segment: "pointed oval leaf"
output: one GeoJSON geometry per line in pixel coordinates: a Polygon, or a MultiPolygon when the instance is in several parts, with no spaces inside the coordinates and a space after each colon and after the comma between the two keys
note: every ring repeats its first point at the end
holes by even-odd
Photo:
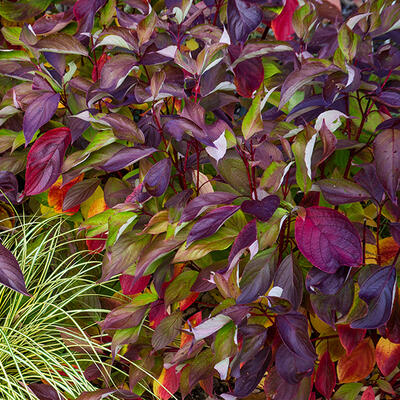
{"type": "Polygon", "coordinates": [[[127,147],[122,149],[115,154],[104,163],[100,168],[104,169],[107,172],[114,172],[124,168],[148,156],[157,151],[157,149],[153,148],[130,148],[127,147]]]}
{"type": "Polygon", "coordinates": [[[18,262],[14,256],[11,252],[0,243],[0,283],[16,291],[25,295],[29,296],[25,284],[24,278],[18,262]]]}
{"type": "Polygon", "coordinates": [[[151,342],[155,351],[159,350],[163,348],[172,342],[178,334],[182,325],[182,316],[180,312],[176,312],[164,318],[155,330],[152,336],[151,342]]]}
{"type": "Polygon", "coordinates": [[[88,56],[88,52],[85,46],[84,46],[74,37],[65,33],[56,33],[44,37],[37,42],[33,47],[39,51],[48,52],[52,52],[64,54],[76,54],[84,56],[88,56]]]}
{"type": "Polygon", "coordinates": [[[61,169],[65,154],[67,148],[71,142],[71,134],[68,128],[63,127],[53,129],[47,132],[37,139],[30,150],[27,157],[27,162],[25,178],[25,195],[35,195],[43,192],[52,186],[57,180],[61,173],[61,169]]]}
{"type": "Polygon", "coordinates": [[[368,307],[368,312],[366,316],[351,323],[351,328],[366,329],[375,329],[381,327],[389,320],[392,310],[396,287],[396,270],[394,266],[387,266],[376,270],[364,281],[360,285],[359,297],[367,303],[368,307]]]}
{"type": "Polygon", "coordinates": [[[46,92],[33,101],[28,107],[25,112],[23,120],[23,129],[26,145],[30,143],[36,131],[39,129],[50,120],[56,111],[60,100],[60,96],[58,93],[46,92]]]}
{"type": "Polygon", "coordinates": [[[172,164],[170,159],[166,158],[158,162],[151,167],[147,173],[144,179],[143,183],[146,189],[152,196],[157,197],[162,196],[168,188],[171,172],[172,164]]]}
{"type": "Polygon", "coordinates": [[[297,217],[295,228],[295,236],[299,249],[304,256],[316,267],[327,273],[334,273],[342,266],[358,267],[362,262],[362,250],[361,241],[357,231],[348,219],[337,211],[323,207],[315,206],[307,208],[305,217],[297,217]]]}
{"type": "Polygon", "coordinates": [[[317,268],[313,267],[309,271],[306,278],[306,286],[307,290],[311,293],[315,293],[320,292],[326,295],[333,295],[337,293],[342,288],[346,281],[348,277],[350,272],[350,268],[346,267],[340,267],[334,274],[329,274],[317,268]]]}
{"type": "Polygon", "coordinates": [[[346,355],[339,360],[337,366],[337,374],[340,383],[348,383],[360,381],[368,376],[372,371],[375,364],[375,349],[371,338],[366,338],[353,350],[351,354],[346,355]]]}
{"type": "Polygon", "coordinates": [[[324,396],[329,399],[336,385],[336,373],[335,366],[331,359],[328,350],[322,356],[320,360],[316,374],[315,381],[315,386],[318,391],[324,396]]]}
{"type": "Polygon", "coordinates": [[[395,368],[399,364],[400,360],[400,344],[393,343],[388,339],[381,337],[378,342],[376,346],[376,352],[375,354],[378,367],[381,372],[385,377],[389,375],[395,368]]]}
{"type": "Polygon", "coordinates": [[[316,360],[316,354],[308,335],[308,323],[306,317],[300,313],[292,311],[292,312],[282,315],[276,315],[276,325],[282,340],[291,352],[292,352],[297,356],[305,360],[316,360]]]}
{"type": "Polygon", "coordinates": [[[187,238],[187,246],[189,246],[193,241],[205,238],[210,236],[219,230],[226,220],[230,218],[235,212],[239,210],[240,206],[224,206],[213,210],[203,217],[194,225],[189,234],[187,238]]]}
{"type": "Polygon", "coordinates": [[[319,186],[325,199],[331,204],[336,205],[363,201],[369,199],[371,196],[364,188],[357,184],[353,182],[343,179],[323,179],[318,182],[318,186],[319,186]]]}
{"type": "Polygon", "coordinates": [[[400,177],[400,130],[394,129],[387,129],[378,134],[375,139],[373,148],[377,175],[389,197],[393,203],[397,204],[397,198],[396,193],[399,185],[400,177]]]}
{"type": "Polygon", "coordinates": [[[272,267],[270,263],[271,254],[260,253],[251,260],[245,267],[240,282],[241,293],[235,302],[238,304],[247,304],[253,302],[266,293],[272,282],[272,267]]]}
{"type": "Polygon", "coordinates": [[[269,220],[272,216],[278,207],[279,207],[280,201],[279,197],[275,195],[270,195],[261,200],[248,200],[244,201],[241,205],[241,209],[245,212],[255,216],[258,220],[265,222],[269,220]]]}
{"type": "Polygon", "coordinates": [[[73,185],[68,191],[64,199],[62,206],[63,211],[71,209],[79,205],[91,197],[96,190],[101,181],[97,178],[90,179],[84,180],[73,185]]]}
{"type": "Polygon", "coordinates": [[[276,367],[277,371],[281,377],[285,380],[287,384],[293,385],[297,384],[306,376],[310,376],[314,369],[314,363],[313,359],[305,359],[298,356],[288,349],[286,345],[283,344],[278,348],[275,359],[276,367]]]}
{"type": "Polygon", "coordinates": [[[213,192],[200,195],[188,203],[188,204],[183,211],[180,222],[188,222],[193,220],[209,207],[215,205],[226,204],[230,204],[237,196],[233,194],[226,192],[213,192]]]}
{"type": "Polygon", "coordinates": [[[366,332],[366,329],[358,329],[352,328],[348,325],[337,325],[336,327],[339,337],[341,343],[346,350],[346,353],[349,355],[357,346],[365,336],[366,332]]]}

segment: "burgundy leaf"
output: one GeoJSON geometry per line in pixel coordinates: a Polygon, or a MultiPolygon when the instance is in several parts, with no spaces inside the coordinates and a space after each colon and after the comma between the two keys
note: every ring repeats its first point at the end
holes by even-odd
{"type": "Polygon", "coordinates": [[[374,142],[374,155],[377,175],[380,181],[392,202],[397,205],[397,199],[396,192],[399,186],[400,174],[400,130],[392,129],[388,129],[377,135],[374,142]]]}
{"type": "Polygon", "coordinates": [[[280,198],[275,195],[270,195],[261,200],[247,200],[242,203],[241,206],[242,211],[250,214],[254,216],[259,220],[265,222],[269,220],[279,206],[280,202],[280,198]]]}
{"type": "Polygon", "coordinates": [[[336,371],[335,366],[331,359],[328,350],[322,356],[319,363],[315,378],[315,386],[318,391],[324,396],[328,399],[330,398],[334,389],[336,385],[336,371]]]}
{"type": "Polygon", "coordinates": [[[55,14],[49,14],[47,13],[43,16],[36,20],[32,27],[32,28],[36,35],[47,34],[58,32],[71,22],[73,18],[72,10],[66,10],[68,11],[55,14]]]}
{"type": "Polygon", "coordinates": [[[189,234],[187,238],[187,246],[189,246],[193,241],[205,238],[210,236],[217,232],[227,219],[229,219],[241,206],[224,206],[213,210],[203,217],[194,225],[189,234]]]}
{"type": "Polygon", "coordinates": [[[12,253],[1,244],[0,245],[0,283],[16,291],[25,295],[29,296],[25,284],[24,278],[18,262],[12,253]]]}
{"type": "Polygon", "coordinates": [[[353,351],[362,340],[365,336],[366,332],[366,329],[358,329],[352,328],[348,325],[336,325],[336,329],[338,333],[341,344],[345,348],[348,355],[353,351]]]}
{"type": "Polygon", "coordinates": [[[65,33],[57,33],[44,37],[37,42],[33,47],[39,51],[48,52],[52,52],[64,54],[77,54],[83,56],[87,56],[88,52],[85,46],[84,46],[74,37],[65,33]]]}
{"type": "Polygon", "coordinates": [[[18,189],[18,182],[15,176],[12,172],[6,171],[0,171],[0,200],[6,202],[16,203],[17,199],[18,189]]]}
{"type": "Polygon", "coordinates": [[[158,197],[164,194],[168,187],[171,174],[171,170],[172,164],[170,158],[165,158],[152,166],[147,173],[143,181],[143,183],[147,191],[154,197],[158,197]]]}
{"type": "Polygon", "coordinates": [[[33,383],[28,385],[29,388],[35,395],[39,400],[63,400],[66,398],[63,396],[59,393],[51,386],[47,384],[39,383],[33,383]]]}
{"type": "Polygon", "coordinates": [[[238,263],[239,259],[246,249],[250,248],[250,253],[252,253],[252,249],[256,246],[256,251],[258,250],[257,235],[257,225],[255,219],[246,225],[241,231],[235,240],[229,255],[228,261],[228,265],[227,270],[229,270],[235,266],[238,263]]]}
{"type": "Polygon", "coordinates": [[[318,162],[318,166],[320,164],[328,158],[334,152],[336,148],[337,140],[336,136],[330,131],[326,125],[325,120],[323,120],[321,128],[319,132],[320,136],[323,146],[323,152],[318,162]]]}
{"type": "Polygon", "coordinates": [[[121,274],[119,278],[120,283],[123,295],[133,295],[142,292],[147,286],[150,281],[151,277],[150,275],[141,277],[142,278],[137,278],[134,276],[125,274],[121,274]]]}
{"type": "Polygon", "coordinates": [[[229,35],[233,44],[237,44],[239,42],[245,42],[249,34],[261,23],[263,14],[260,8],[254,4],[241,0],[228,0],[227,11],[227,27],[229,35]]]}
{"type": "Polygon", "coordinates": [[[62,206],[63,211],[71,209],[79,205],[88,199],[89,199],[101,182],[98,178],[91,178],[93,179],[88,179],[77,183],[70,188],[67,193],[64,199],[62,206]]]}
{"type": "Polygon", "coordinates": [[[308,331],[308,323],[306,317],[300,313],[292,311],[292,312],[282,315],[276,315],[276,325],[282,340],[291,352],[304,360],[315,360],[316,356],[315,351],[309,338],[308,331]]]}
{"type": "Polygon", "coordinates": [[[364,281],[360,285],[359,297],[367,303],[368,307],[368,312],[366,316],[351,323],[350,325],[352,328],[363,329],[375,329],[380,327],[386,323],[389,319],[392,311],[396,285],[396,270],[394,266],[388,266],[379,268],[371,273],[371,275],[364,281]]]}
{"type": "Polygon", "coordinates": [[[301,271],[298,266],[294,261],[293,257],[290,253],[281,263],[277,269],[275,273],[274,280],[274,287],[280,287],[282,290],[280,297],[289,301],[291,304],[294,310],[297,310],[301,303],[303,295],[303,279],[301,271]]]}
{"type": "Polygon", "coordinates": [[[180,329],[182,326],[182,316],[180,312],[174,312],[174,313],[164,318],[155,330],[152,336],[151,342],[155,351],[159,350],[163,348],[172,342],[178,334],[180,329]]]}
{"type": "Polygon", "coordinates": [[[295,227],[295,236],[299,250],[313,265],[325,272],[330,273],[334,273],[342,266],[358,267],[362,262],[362,250],[361,241],[357,231],[348,219],[337,211],[323,207],[316,206],[307,208],[305,217],[297,216],[295,227]]]}
{"type": "Polygon", "coordinates": [[[305,376],[310,376],[314,369],[314,360],[310,359],[304,359],[291,352],[285,344],[282,344],[278,349],[275,356],[275,362],[277,371],[281,377],[287,384],[291,385],[295,385],[299,383],[305,376]]]}
{"type": "Polygon", "coordinates": [[[127,147],[122,149],[115,154],[100,167],[107,172],[114,172],[124,168],[148,156],[157,151],[157,149],[153,148],[137,148],[127,147]]]}
{"type": "MultiPolygon", "coordinates": [[[[78,23],[78,30],[77,30],[79,34],[86,33],[90,33],[92,30],[94,22],[94,17],[97,11],[102,7],[103,7],[107,0],[79,0],[75,2],[73,8],[73,12],[76,19],[78,23]]],[[[84,35],[81,36],[85,37],[84,35]]]]}
{"type": "Polygon", "coordinates": [[[223,204],[230,204],[237,196],[233,194],[226,192],[214,192],[200,195],[191,201],[189,203],[185,208],[182,214],[180,222],[188,222],[193,220],[208,208],[211,206],[223,204]]]}
{"type": "Polygon", "coordinates": [[[284,7],[280,14],[276,18],[271,21],[271,27],[274,33],[277,40],[290,40],[294,32],[292,21],[293,16],[294,12],[298,6],[298,0],[286,0],[284,7]]]}
{"type": "Polygon", "coordinates": [[[236,86],[238,94],[241,96],[249,98],[252,97],[253,93],[259,88],[261,84],[264,80],[264,70],[262,62],[259,58],[253,58],[239,63],[233,70],[234,74],[234,82],[236,86]]]}
{"type": "Polygon", "coordinates": [[[23,120],[23,129],[25,138],[26,146],[30,143],[36,131],[49,121],[52,117],[57,109],[60,99],[60,95],[57,93],[53,93],[47,92],[36,98],[31,104],[30,104],[25,112],[23,120]]]}
{"type": "Polygon", "coordinates": [[[124,115],[116,113],[110,113],[102,117],[101,120],[107,123],[111,126],[116,137],[122,140],[127,140],[136,143],[144,143],[145,139],[143,133],[136,125],[134,121],[124,115]]]}
{"type": "Polygon", "coordinates": [[[101,71],[100,82],[100,88],[109,91],[115,90],[121,86],[125,79],[135,66],[136,66],[137,62],[136,58],[128,54],[118,54],[107,61],[104,65],[101,71]]]}
{"type": "Polygon", "coordinates": [[[60,175],[63,162],[66,150],[72,140],[69,128],[62,127],[53,129],[47,132],[37,139],[28,153],[25,180],[25,195],[33,195],[42,193],[55,183],[60,175]]]}
{"type": "Polygon", "coordinates": [[[342,179],[323,179],[318,182],[318,186],[319,186],[325,199],[330,203],[334,205],[338,205],[343,204],[363,201],[370,198],[370,194],[361,186],[348,180],[342,179]]]}
{"type": "Polygon", "coordinates": [[[263,254],[261,253],[256,256],[245,266],[240,282],[241,293],[236,300],[236,304],[247,304],[253,302],[266,293],[272,282],[272,265],[270,264],[271,254],[263,254]]]}

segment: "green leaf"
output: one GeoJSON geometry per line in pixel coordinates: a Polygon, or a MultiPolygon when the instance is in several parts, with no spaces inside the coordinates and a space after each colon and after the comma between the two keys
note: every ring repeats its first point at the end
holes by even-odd
{"type": "Polygon", "coordinates": [[[25,21],[42,13],[51,4],[52,0],[18,0],[17,2],[13,2],[6,0],[2,0],[0,4],[0,15],[6,19],[10,21],[25,21]]]}
{"type": "Polygon", "coordinates": [[[165,302],[167,308],[171,304],[182,300],[189,296],[191,292],[191,288],[196,280],[199,273],[195,271],[189,270],[181,273],[170,283],[165,292],[165,302]]]}
{"type": "Polygon", "coordinates": [[[30,61],[30,59],[28,55],[25,51],[19,50],[0,50],[0,60],[4,60],[21,61],[30,61]]]}
{"type": "Polygon", "coordinates": [[[296,167],[296,180],[298,185],[302,191],[306,193],[310,190],[312,185],[311,176],[311,159],[314,146],[316,139],[316,134],[314,134],[309,141],[306,137],[306,131],[303,131],[298,134],[294,143],[292,146],[292,150],[295,157],[296,167]]]}
{"type": "Polygon", "coordinates": [[[172,342],[178,334],[182,325],[182,314],[179,312],[174,312],[174,313],[164,318],[154,331],[151,341],[153,347],[155,351],[159,350],[163,348],[172,342]]]}
{"type": "Polygon", "coordinates": [[[132,225],[136,220],[138,215],[133,212],[128,211],[124,212],[121,212],[111,216],[108,221],[108,229],[107,248],[113,245],[127,229],[132,227],[132,225]]]}
{"type": "Polygon", "coordinates": [[[261,108],[260,110],[261,98],[258,94],[253,100],[251,106],[248,111],[243,120],[242,127],[243,136],[246,140],[253,136],[256,133],[263,130],[263,123],[261,115],[261,108]]]}
{"type": "Polygon", "coordinates": [[[19,39],[22,29],[21,27],[11,26],[13,27],[3,27],[1,28],[1,32],[3,35],[6,41],[13,45],[20,46],[24,46],[24,43],[19,39]]]}
{"type": "Polygon", "coordinates": [[[235,344],[236,327],[233,321],[230,321],[217,332],[213,346],[216,358],[216,361],[220,361],[225,359],[225,358],[234,356],[237,348],[235,344]]]}
{"type": "Polygon", "coordinates": [[[346,383],[348,384],[343,384],[335,393],[332,398],[332,400],[355,400],[359,393],[363,385],[362,383],[346,383]]]}
{"type": "Polygon", "coordinates": [[[347,25],[348,24],[343,24],[339,31],[338,35],[338,39],[339,47],[347,60],[350,61],[355,57],[357,49],[358,43],[360,40],[360,36],[354,33],[347,25]]]}

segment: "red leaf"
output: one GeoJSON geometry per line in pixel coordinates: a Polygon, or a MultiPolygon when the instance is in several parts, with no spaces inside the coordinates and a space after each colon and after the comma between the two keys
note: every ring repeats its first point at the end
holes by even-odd
{"type": "Polygon", "coordinates": [[[179,302],[180,310],[183,311],[190,307],[195,301],[198,298],[199,294],[198,292],[192,292],[187,298],[179,302]]]}
{"type": "Polygon", "coordinates": [[[302,254],[316,267],[327,273],[335,273],[342,266],[358,267],[362,261],[362,252],[361,241],[357,231],[348,219],[338,211],[324,207],[315,206],[307,208],[305,217],[298,216],[296,220],[295,229],[295,236],[298,247],[302,254]]]}
{"type": "Polygon", "coordinates": [[[66,150],[71,142],[71,137],[70,130],[65,127],[50,130],[37,139],[28,153],[25,180],[25,195],[35,195],[43,192],[52,186],[57,180],[60,175],[63,162],[66,150]]]}
{"type": "Polygon", "coordinates": [[[151,275],[144,276],[139,278],[135,278],[137,277],[130,275],[124,274],[119,277],[119,280],[121,285],[122,293],[125,295],[133,295],[142,292],[149,282],[151,277],[151,275]]]}
{"type": "Polygon", "coordinates": [[[107,232],[104,232],[99,234],[92,237],[86,239],[86,243],[90,253],[95,254],[99,253],[104,250],[106,243],[107,236],[107,232]]]}
{"type": "Polygon", "coordinates": [[[77,183],[82,181],[83,177],[83,173],[77,177],[63,186],[60,178],[50,188],[48,194],[48,203],[50,207],[53,207],[55,212],[60,213],[64,213],[68,215],[72,215],[79,211],[80,207],[80,204],[70,208],[63,210],[63,204],[68,191],[77,183]]]}
{"type": "Polygon", "coordinates": [[[296,9],[298,5],[298,0],[287,0],[283,9],[279,16],[274,19],[271,23],[271,27],[274,33],[277,40],[281,40],[283,41],[290,40],[294,32],[292,21],[293,14],[296,9]]]}
{"type": "Polygon", "coordinates": [[[375,394],[372,387],[373,386],[369,386],[364,392],[361,398],[361,400],[375,400],[375,394]]]}
{"type": "Polygon", "coordinates": [[[170,392],[173,394],[179,389],[180,377],[181,372],[177,372],[175,366],[168,369],[164,368],[159,378],[154,381],[153,388],[155,395],[162,400],[168,400],[171,396],[170,392]]]}
{"type": "Polygon", "coordinates": [[[319,364],[316,374],[315,382],[315,386],[317,390],[327,398],[331,398],[330,397],[336,385],[336,375],[335,366],[331,359],[328,351],[326,351],[321,358],[319,364]]]}
{"type": "Polygon", "coordinates": [[[337,325],[337,330],[339,337],[341,343],[346,350],[348,356],[353,350],[361,341],[364,337],[367,329],[356,329],[352,328],[348,325],[337,325]]]}
{"type": "Polygon", "coordinates": [[[377,343],[375,352],[376,360],[379,369],[382,373],[384,377],[390,374],[400,362],[400,344],[393,343],[389,340],[381,337],[377,343]]]}

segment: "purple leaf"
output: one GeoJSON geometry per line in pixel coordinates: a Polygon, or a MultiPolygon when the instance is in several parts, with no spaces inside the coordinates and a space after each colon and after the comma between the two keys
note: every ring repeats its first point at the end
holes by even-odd
{"type": "Polygon", "coordinates": [[[148,156],[157,151],[157,149],[153,148],[135,148],[127,147],[122,149],[115,154],[100,167],[107,172],[114,172],[124,168],[148,156]]]}
{"type": "Polygon", "coordinates": [[[102,117],[101,120],[107,123],[111,126],[114,133],[117,138],[123,140],[127,140],[134,143],[144,143],[145,139],[143,133],[136,125],[134,121],[127,117],[123,115],[115,113],[110,113],[102,117]]]}
{"type": "Polygon", "coordinates": [[[295,227],[295,236],[298,247],[302,254],[316,267],[327,273],[334,273],[342,266],[358,267],[362,262],[362,250],[361,241],[357,231],[348,219],[337,211],[324,207],[314,206],[306,209],[306,216],[297,216],[295,227]]]}
{"type": "Polygon", "coordinates": [[[246,225],[241,231],[235,240],[229,255],[228,262],[227,270],[229,270],[235,266],[238,262],[242,254],[249,248],[251,255],[255,249],[256,253],[258,249],[257,234],[257,225],[255,219],[246,225]]]}
{"type": "Polygon", "coordinates": [[[235,84],[239,95],[249,98],[253,95],[254,91],[259,88],[264,79],[264,69],[260,58],[253,58],[239,63],[234,69],[235,84]]]}
{"type": "Polygon", "coordinates": [[[354,175],[353,179],[360,185],[365,189],[366,189],[371,196],[377,203],[381,203],[384,192],[384,189],[380,182],[378,178],[376,169],[375,165],[371,163],[372,164],[366,164],[360,165],[361,169],[358,173],[354,175]]]}
{"type": "Polygon", "coordinates": [[[249,34],[256,29],[259,24],[261,23],[263,14],[260,8],[253,4],[240,0],[228,0],[227,11],[227,16],[228,22],[227,27],[229,35],[233,44],[240,42],[245,42],[249,34]]]}
{"type": "Polygon", "coordinates": [[[14,204],[17,202],[18,186],[18,182],[15,176],[12,172],[6,171],[0,171],[0,200],[6,202],[10,202],[14,204]]]}
{"type": "Polygon", "coordinates": [[[72,21],[73,17],[72,9],[67,11],[55,14],[46,14],[35,21],[32,28],[36,35],[55,33],[62,29],[72,21]]]}
{"type": "MultiPolygon", "coordinates": [[[[92,30],[94,22],[94,17],[96,13],[106,2],[106,0],[79,0],[75,2],[73,8],[73,12],[78,24],[77,34],[80,37],[82,33],[90,33],[92,30]]],[[[86,37],[83,34],[82,37],[86,37]]]]}
{"type": "Polygon", "coordinates": [[[25,284],[24,278],[18,262],[11,252],[7,249],[0,243],[0,283],[16,291],[25,295],[29,296],[25,284]]]}
{"type": "Polygon", "coordinates": [[[397,205],[397,199],[396,192],[399,186],[400,174],[400,131],[392,129],[388,129],[377,135],[374,142],[374,155],[377,175],[384,188],[392,202],[397,205]]]}
{"type": "Polygon", "coordinates": [[[261,253],[254,257],[245,267],[240,282],[241,293],[235,302],[238,304],[247,304],[253,302],[266,293],[272,282],[272,265],[270,264],[271,254],[269,253],[265,254],[261,253]]]}
{"type": "Polygon", "coordinates": [[[30,143],[36,131],[49,121],[52,117],[57,109],[60,99],[60,95],[54,93],[46,92],[34,100],[28,107],[24,115],[23,122],[23,129],[25,138],[26,146],[30,143]]]}
{"type": "Polygon", "coordinates": [[[148,306],[147,305],[138,307],[132,304],[128,304],[116,308],[109,312],[104,320],[100,324],[103,331],[105,330],[126,329],[134,327],[138,325],[142,322],[143,318],[146,313],[148,306]]]}
{"type": "Polygon", "coordinates": [[[233,395],[241,398],[249,395],[255,390],[257,386],[260,382],[264,375],[267,369],[271,359],[271,350],[269,346],[265,347],[256,354],[254,358],[248,361],[241,367],[240,372],[240,377],[236,379],[233,395]]]}
{"type": "Polygon", "coordinates": [[[136,58],[130,55],[126,54],[118,54],[107,61],[103,67],[101,71],[100,84],[100,88],[105,90],[110,91],[114,90],[121,86],[121,85],[125,79],[135,66],[137,62],[136,58]]]}
{"type": "Polygon", "coordinates": [[[93,194],[100,183],[100,180],[96,178],[88,179],[77,183],[70,188],[67,193],[64,199],[62,207],[63,211],[71,209],[79,205],[89,198],[93,194]]]}
{"type": "Polygon", "coordinates": [[[386,105],[386,106],[393,107],[400,107],[400,94],[394,91],[387,90],[382,92],[379,96],[374,97],[377,101],[386,105]]]}
{"type": "Polygon", "coordinates": [[[37,139],[28,153],[25,180],[25,195],[33,195],[42,193],[55,183],[60,175],[65,153],[71,141],[70,129],[63,127],[53,129],[47,132],[37,139]]]}
{"type": "Polygon", "coordinates": [[[44,52],[52,52],[64,54],[77,54],[83,56],[87,56],[88,52],[85,46],[84,46],[74,37],[64,33],[56,33],[44,37],[37,42],[33,47],[38,50],[44,52]]]}
{"type": "Polygon", "coordinates": [[[270,195],[261,200],[247,200],[242,203],[241,206],[242,211],[250,214],[254,216],[259,220],[265,222],[269,220],[279,206],[280,202],[280,198],[275,195],[270,195]]]}
{"type": "Polygon", "coordinates": [[[212,235],[219,230],[219,229],[224,223],[228,219],[241,207],[239,206],[224,206],[213,210],[203,217],[194,225],[189,234],[187,238],[187,247],[194,241],[208,237],[212,235]]]}
{"type": "Polygon", "coordinates": [[[343,204],[363,201],[370,198],[370,194],[361,186],[348,180],[342,179],[323,179],[318,182],[318,186],[319,186],[325,199],[330,203],[334,205],[338,205],[343,204]]]}
{"type": "Polygon", "coordinates": [[[340,267],[334,274],[329,274],[317,268],[313,267],[309,271],[306,278],[306,287],[309,292],[312,293],[320,292],[326,295],[333,295],[337,293],[343,286],[350,272],[350,268],[346,267],[340,267]]]}
{"type": "Polygon", "coordinates": [[[147,191],[153,196],[158,197],[164,194],[168,187],[171,173],[172,164],[170,158],[165,158],[152,166],[147,173],[143,181],[143,183],[147,191]]]}
{"type": "Polygon", "coordinates": [[[29,388],[35,395],[39,400],[63,400],[66,398],[63,396],[59,393],[51,386],[47,384],[39,383],[33,383],[28,385],[29,388]]]}
{"type": "Polygon", "coordinates": [[[182,214],[180,222],[188,222],[193,220],[208,208],[211,206],[223,204],[229,204],[238,197],[233,194],[226,192],[213,192],[211,193],[203,194],[190,201],[184,210],[182,214]]]}
{"type": "Polygon", "coordinates": [[[274,280],[274,287],[280,287],[282,290],[280,297],[289,301],[291,304],[294,310],[297,310],[301,303],[303,295],[303,279],[301,271],[297,265],[294,261],[293,257],[290,253],[281,263],[277,269],[275,273],[274,280]]]}
{"type": "Polygon", "coordinates": [[[396,287],[396,270],[394,266],[380,267],[376,270],[364,281],[360,285],[359,297],[367,303],[368,307],[368,312],[366,316],[360,319],[355,321],[350,324],[351,328],[362,329],[375,329],[381,327],[389,320],[392,310],[396,287]]]}
{"type": "Polygon", "coordinates": [[[299,357],[291,351],[288,348],[284,343],[278,349],[276,353],[276,367],[277,371],[282,378],[289,384],[294,385],[298,383],[306,376],[310,376],[314,369],[314,359],[306,359],[299,357]]]}
{"type": "Polygon", "coordinates": [[[160,350],[172,342],[178,334],[182,326],[182,316],[180,312],[174,312],[174,313],[164,318],[161,322],[157,327],[152,335],[151,342],[155,351],[160,350]]]}
{"type": "Polygon", "coordinates": [[[282,315],[276,315],[276,325],[283,342],[287,346],[290,351],[300,358],[307,361],[315,360],[317,357],[314,349],[308,335],[308,325],[307,318],[301,313],[292,311],[292,312],[282,315]]]}

